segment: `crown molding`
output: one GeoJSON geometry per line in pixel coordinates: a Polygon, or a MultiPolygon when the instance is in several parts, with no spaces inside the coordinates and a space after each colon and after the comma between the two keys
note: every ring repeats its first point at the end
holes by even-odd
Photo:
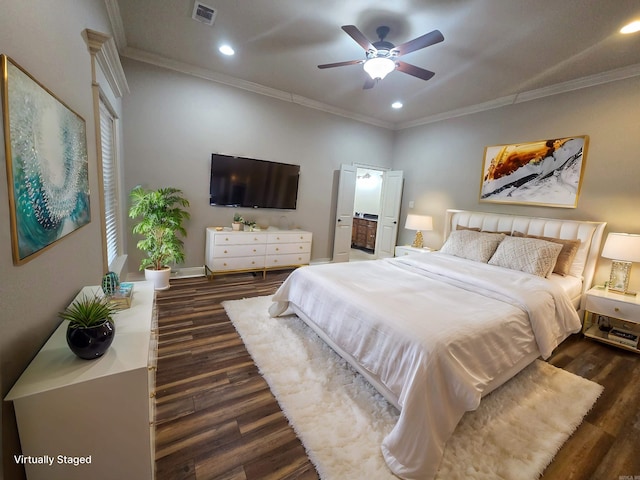
{"type": "Polygon", "coordinates": [[[115,43],[111,36],[91,29],[85,29],[84,34],[91,55],[95,57],[113,92],[118,98],[122,97],[125,93],[129,93],[129,88],[115,43]]]}
{"type": "Polygon", "coordinates": [[[182,62],[170,59],[135,48],[126,47],[119,52],[124,57],[139,61],[207,80],[285,101],[358,121],[387,129],[393,129],[394,124],[370,117],[361,115],[306,98],[295,94],[247,81],[182,62]]]}
{"type": "Polygon", "coordinates": [[[117,47],[118,51],[122,51],[127,45],[126,37],[124,27],[117,0],[105,0],[107,12],[112,28],[114,40],[117,47]]]}
{"type": "Polygon", "coordinates": [[[432,123],[511,105],[530,101],[555,95],[635,77],[640,75],[640,64],[632,65],[553,85],[498,98],[491,101],[433,115],[407,122],[403,122],[395,124],[395,130],[399,130],[432,123]]]}

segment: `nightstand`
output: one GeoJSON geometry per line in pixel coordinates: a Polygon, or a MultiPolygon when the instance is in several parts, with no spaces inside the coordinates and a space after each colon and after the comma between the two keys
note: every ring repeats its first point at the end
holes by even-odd
{"type": "Polygon", "coordinates": [[[413,247],[408,245],[403,246],[395,246],[395,257],[401,256],[408,255],[416,253],[427,253],[432,250],[426,247],[422,248],[413,247]]]}
{"type": "Polygon", "coordinates": [[[585,315],[583,326],[583,333],[586,337],[638,353],[640,353],[638,342],[640,335],[640,297],[636,295],[626,295],[612,292],[600,287],[595,287],[586,292],[585,315]]]}

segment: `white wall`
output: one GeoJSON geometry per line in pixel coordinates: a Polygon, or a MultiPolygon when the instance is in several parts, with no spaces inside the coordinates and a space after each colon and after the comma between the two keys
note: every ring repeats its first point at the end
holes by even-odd
{"type": "MultiPolygon", "coordinates": [[[[184,266],[203,266],[205,231],[206,226],[230,225],[234,213],[237,209],[245,218],[259,220],[278,226],[283,216],[288,223],[313,232],[312,260],[331,258],[331,245],[333,237],[332,200],[334,185],[334,173],[342,163],[363,163],[383,167],[390,167],[394,132],[198,78],[125,59],[123,64],[131,92],[123,101],[124,117],[124,146],[126,154],[125,186],[128,191],[139,183],[151,189],[170,185],[182,189],[191,203],[185,246],[186,254],[184,266]],[[211,153],[230,154],[301,165],[298,204],[295,211],[261,209],[257,210],[208,206],[209,173],[211,153]]],[[[136,269],[142,254],[130,247],[130,271],[136,269]]],[[[130,238],[129,245],[135,245],[135,238],[130,238]]]]}
{"type": "MultiPolygon", "coordinates": [[[[640,233],[640,216],[637,211],[640,200],[640,116],[637,109],[640,104],[640,77],[616,82],[409,129],[398,132],[395,145],[393,168],[405,171],[405,185],[402,216],[410,212],[430,214],[434,217],[434,232],[425,233],[425,243],[432,247],[441,246],[444,212],[448,208],[456,208],[608,222],[607,231],[640,233]],[[588,135],[590,139],[584,167],[583,182],[577,209],[550,208],[482,203],[478,201],[484,148],[489,145],[531,141],[573,135],[588,135]],[[409,200],[415,200],[415,209],[408,210],[409,200]]],[[[595,281],[602,284],[608,277],[610,261],[601,259],[595,281]]],[[[398,243],[411,243],[412,232],[401,230],[398,243]]],[[[640,268],[635,265],[631,283],[640,288],[640,268]]]]}
{"type": "MultiPolygon", "coordinates": [[[[68,304],[83,285],[99,283],[102,275],[101,235],[99,214],[90,55],[81,34],[86,27],[107,33],[110,28],[103,0],[38,0],[22,1],[0,0],[0,52],[8,55],[86,120],[92,219],[90,224],[64,238],[38,257],[21,266],[14,266],[12,260],[5,150],[1,148],[0,187],[0,321],[0,385],[3,398],[27,365],[59,323],[57,313],[68,304]]],[[[0,477],[12,480],[22,478],[24,471],[13,462],[13,455],[20,452],[12,404],[2,401],[2,429],[3,473],[0,477]]]]}

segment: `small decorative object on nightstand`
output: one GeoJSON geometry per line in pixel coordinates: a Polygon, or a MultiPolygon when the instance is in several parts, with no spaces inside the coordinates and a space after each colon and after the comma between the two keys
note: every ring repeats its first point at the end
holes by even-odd
{"type": "Polygon", "coordinates": [[[406,246],[395,246],[395,255],[396,257],[408,255],[418,253],[427,253],[431,251],[430,249],[425,247],[419,248],[412,246],[404,245],[406,246]]]}
{"type": "Polygon", "coordinates": [[[608,286],[609,290],[621,293],[636,295],[632,292],[628,292],[628,287],[632,262],[640,262],[640,235],[636,234],[618,233],[609,233],[602,252],[602,257],[612,259],[612,267],[608,286]]]}
{"type": "Polygon", "coordinates": [[[406,220],[405,224],[405,228],[409,230],[415,230],[416,232],[415,238],[412,246],[418,248],[423,248],[423,238],[422,231],[429,231],[433,229],[432,222],[432,217],[424,215],[408,214],[406,220]]]}
{"type": "Polygon", "coordinates": [[[635,352],[639,354],[638,341],[640,337],[640,296],[631,296],[611,291],[601,287],[593,287],[586,293],[585,316],[583,327],[583,333],[586,337],[635,352]]]}

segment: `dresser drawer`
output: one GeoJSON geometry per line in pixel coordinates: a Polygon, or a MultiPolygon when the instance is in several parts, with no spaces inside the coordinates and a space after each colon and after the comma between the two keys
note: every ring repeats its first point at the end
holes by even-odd
{"type": "Polygon", "coordinates": [[[584,308],[588,311],[623,320],[638,322],[640,322],[640,305],[619,301],[609,298],[598,297],[591,295],[587,295],[586,307],[584,308]]]}
{"type": "Polygon", "coordinates": [[[264,268],[265,256],[258,256],[254,257],[242,257],[220,258],[213,258],[213,265],[209,267],[214,271],[222,271],[245,270],[260,269],[264,268]]]}
{"type": "Polygon", "coordinates": [[[282,267],[291,266],[305,265],[309,263],[310,259],[310,253],[306,253],[294,254],[272,255],[267,255],[266,260],[266,268],[282,267]]]}
{"type": "Polygon", "coordinates": [[[311,243],[312,235],[310,232],[280,232],[278,233],[272,233],[268,234],[267,243],[271,244],[282,243],[311,243]]]}
{"type": "Polygon", "coordinates": [[[245,232],[247,233],[223,234],[216,234],[214,242],[215,245],[241,245],[266,243],[267,239],[267,234],[263,233],[245,232]]]}
{"type": "Polygon", "coordinates": [[[267,255],[280,255],[285,254],[306,253],[310,253],[311,249],[311,243],[278,243],[276,244],[268,244],[266,247],[266,251],[267,255]]]}
{"type": "Polygon", "coordinates": [[[215,245],[213,251],[214,258],[244,257],[245,256],[260,256],[265,254],[266,250],[266,244],[251,244],[247,245],[215,245]]]}

